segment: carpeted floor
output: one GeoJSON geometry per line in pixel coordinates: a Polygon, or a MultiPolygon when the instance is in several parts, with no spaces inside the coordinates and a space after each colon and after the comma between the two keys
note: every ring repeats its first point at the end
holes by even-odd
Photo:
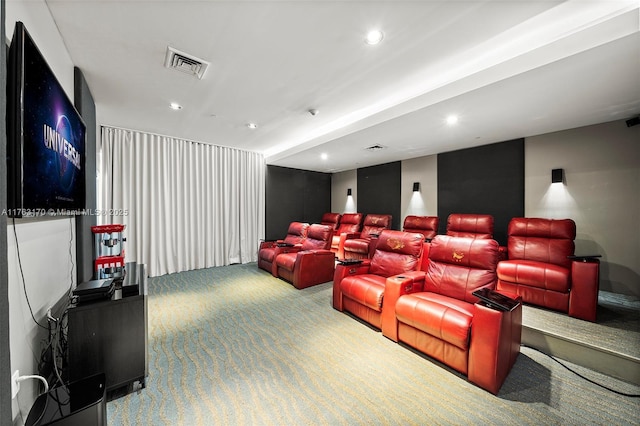
{"type": "MultiPolygon", "coordinates": [[[[460,424],[527,425],[636,425],[640,423],[640,400],[610,392],[575,375],[550,358],[524,346],[517,362],[498,395],[494,396],[466,381],[464,377],[404,346],[394,343],[366,325],[331,308],[331,282],[300,290],[258,269],[255,263],[179,273],[150,279],[148,304],[149,336],[149,375],[144,389],[107,403],[109,425],[339,425],[456,425],[460,424]]],[[[585,376],[622,392],[640,394],[638,387],[571,365],[585,376]]]]}

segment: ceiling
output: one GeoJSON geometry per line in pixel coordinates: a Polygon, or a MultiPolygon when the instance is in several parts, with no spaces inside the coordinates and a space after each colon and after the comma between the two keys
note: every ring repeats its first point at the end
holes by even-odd
{"type": "Polygon", "coordinates": [[[325,172],[335,172],[631,117],[640,114],[640,1],[457,1],[257,0],[253,1],[151,0],[44,0],[74,63],[82,70],[95,99],[99,124],[144,131],[264,153],[268,164],[325,172]],[[210,63],[202,79],[163,66],[168,45],[210,63]],[[384,40],[374,47],[364,42],[366,33],[374,27],[384,31],[384,40]],[[444,122],[453,113],[459,118],[454,126],[444,122]],[[171,101],[183,106],[178,112],[168,108],[171,101]],[[249,121],[258,124],[256,129],[247,128],[249,121]],[[366,149],[377,144],[381,149],[366,149]]]}

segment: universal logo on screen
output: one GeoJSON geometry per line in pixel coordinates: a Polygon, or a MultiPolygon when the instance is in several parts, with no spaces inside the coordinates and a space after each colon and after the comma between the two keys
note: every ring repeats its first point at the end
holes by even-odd
{"type": "MultiPolygon", "coordinates": [[[[77,170],[81,170],[80,158],[80,154],[77,150],[58,130],[71,134],[71,126],[66,116],[59,116],[58,123],[55,129],[44,123],[44,143],[45,147],[56,152],[65,159],[72,163],[77,170]]],[[[66,173],[66,161],[60,161],[60,174],[62,175],[66,173]]]]}

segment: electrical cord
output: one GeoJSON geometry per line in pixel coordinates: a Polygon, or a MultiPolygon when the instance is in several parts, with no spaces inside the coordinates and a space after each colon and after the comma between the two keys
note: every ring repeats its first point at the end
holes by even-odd
{"type": "Polygon", "coordinates": [[[640,397],[640,394],[632,394],[619,391],[597,382],[579,373],[568,366],[553,356],[542,351],[536,348],[526,345],[522,345],[522,346],[536,351],[548,357],[569,371],[581,378],[589,382],[606,390],[622,396],[636,398],[640,397]]]}
{"type": "Polygon", "coordinates": [[[43,350],[42,350],[38,368],[40,373],[49,372],[48,374],[54,374],[54,377],[49,376],[50,380],[54,380],[51,387],[55,387],[56,384],[65,384],[62,375],[62,371],[64,371],[65,365],[67,346],[67,323],[66,321],[69,307],[68,303],[64,308],[60,318],[54,318],[49,311],[47,315],[49,327],[49,333],[48,340],[43,350]],[[47,365],[51,365],[51,370],[47,369],[47,365]]]}
{"type": "Polygon", "coordinates": [[[48,328],[39,323],[35,318],[29,299],[26,287],[26,283],[20,255],[19,244],[18,239],[15,222],[15,218],[12,218],[12,222],[15,240],[16,246],[16,250],[19,266],[19,268],[22,280],[24,293],[28,307],[32,318],[36,325],[44,329],[48,329],[48,328]]]}
{"type": "Polygon", "coordinates": [[[41,381],[44,385],[44,389],[45,389],[43,393],[47,393],[49,391],[49,387],[48,383],[44,377],[37,375],[28,375],[24,376],[19,376],[16,380],[17,382],[21,382],[28,379],[37,379],[41,381]]]}

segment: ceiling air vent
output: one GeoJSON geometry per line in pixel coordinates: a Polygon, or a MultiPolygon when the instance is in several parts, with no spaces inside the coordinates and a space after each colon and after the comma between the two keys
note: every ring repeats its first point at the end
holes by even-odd
{"type": "Polygon", "coordinates": [[[387,147],[377,144],[366,148],[365,149],[369,151],[378,151],[386,148],[387,147]]]}
{"type": "Polygon", "coordinates": [[[190,55],[168,46],[165,59],[165,67],[183,72],[195,76],[199,79],[202,79],[209,63],[194,56],[190,55]]]}

